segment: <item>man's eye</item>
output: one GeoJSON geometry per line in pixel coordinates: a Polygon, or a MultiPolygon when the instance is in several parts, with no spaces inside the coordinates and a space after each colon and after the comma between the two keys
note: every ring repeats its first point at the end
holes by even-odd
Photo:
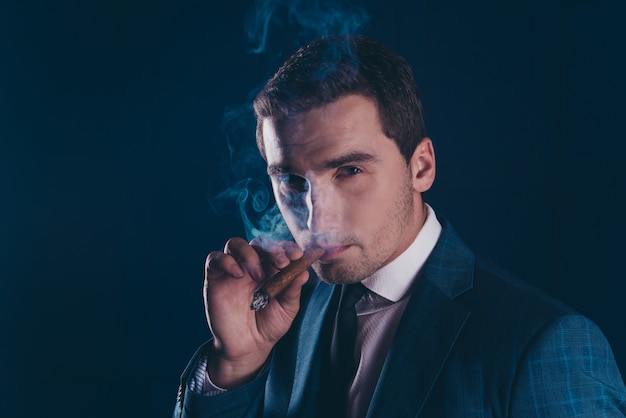
{"type": "Polygon", "coordinates": [[[353,166],[346,166],[341,169],[344,175],[345,174],[351,176],[362,173],[361,169],[357,167],[353,166]]]}

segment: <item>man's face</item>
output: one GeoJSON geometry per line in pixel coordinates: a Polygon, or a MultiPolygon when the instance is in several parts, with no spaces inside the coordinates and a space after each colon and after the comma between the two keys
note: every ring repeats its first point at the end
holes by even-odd
{"type": "Polygon", "coordinates": [[[406,163],[396,144],[383,133],[376,106],[371,100],[359,95],[349,95],[325,106],[291,117],[288,121],[278,124],[266,119],[262,126],[268,169],[277,203],[297,243],[303,248],[316,244],[326,249],[326,254],[312,266],[321,278],[330,283],[352,283],[362,280],[395,258],[411,244],[425,219],[420,193],[414,186],[412,166],[406,163]]]}

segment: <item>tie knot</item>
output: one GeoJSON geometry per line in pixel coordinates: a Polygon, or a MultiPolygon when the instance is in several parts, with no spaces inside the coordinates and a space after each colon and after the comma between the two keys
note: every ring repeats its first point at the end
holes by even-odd
{"type": "Polygon", "coordinates": [[[340,306],[341,306],[340,310],[347,310],[354,309],[356,302],[360,300],[365,293],[366,293],[367,289],[361,282],[352,284],[343,285],[342,289],[340,306]]]}

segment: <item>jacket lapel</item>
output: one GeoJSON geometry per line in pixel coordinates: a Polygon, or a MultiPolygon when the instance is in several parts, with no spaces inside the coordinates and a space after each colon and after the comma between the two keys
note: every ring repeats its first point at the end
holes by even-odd
{"type": "Polygon", "coordinates": [[[302,315],[298,320],[302,322],[291,327],[292,331],[285,336],[274,352],[274,362],[266,386],[264,411],[269,416],[279,416],[302,417],[303,411],[314,411],[313,405],[317,402],[316,390],[319,390],[319,368],[321,357],[319,350],[319,343],[327,314],[335,286],[329,285],[316,278],[311,284],[310,297],[304,294],[302,300],[306,301],[301,308],[302,315]],[[311,387],[312,381],[316,387],[311,387]]]}
{"type": "Polygon", "coordinates": [[[387,357],[368,412],[369,416],[418,417],[433,387],[458,336],[470,315],[469,311],[454,301],[455,297],[463,293],[472,287],[474,260],[473,254],[460,240],[449,225],[442,219],[443,230],[440,239],[419,276],[387,357]]]}
{"type": "MultiPolygon", "coordinates": [[[[397,330],[370,405],[368,416],[418,417],[432,389],[459,334],[470,315],[469,311],[454,301],[455,297],[472,288],[474,256],[445,221],[440,219],[443,229],[439,240],[418,278],[411,297],[397,330]]],[[[329,307],[332,303],[334,286],[326,284],[318,279],[308,290],[310,298],[303,294],[303,300],[308,301],[301,308],[300,324],[292,329],[277,346],[265,393],[265,412],[267,416],[287,416],[301,418],[316,410],[320,380],[321,353],[319,347],[329,307]]]]}
{"type": "Polygon", "coordinates": [[[311,388],[309,384],[319,384],[319,375],[322,355],[319,342],[322,337],[328,310],[332,300],[332,296],[336,286],[326,284],[320,280],[309,301],[308,306],[302,320],[298,341],[296,368],[289,408],[289,416],[300,417],[303,410],[311,410],[311,408],[301,408],[303,400],[315,404],[317,400],[317,395],[313,396],[320,388],[311,388]]]}

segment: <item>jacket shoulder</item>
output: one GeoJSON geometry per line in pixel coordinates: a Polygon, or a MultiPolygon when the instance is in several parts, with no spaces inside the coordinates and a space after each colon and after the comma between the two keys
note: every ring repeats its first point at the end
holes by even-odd
{"type": "Polygon", "coordinates": [[[502,320],[508,318],[529,325],[534,322],[543,323],[561,315],[573,315],[578,314],[574,309],[551,296],[546,292],[515,276],[486,259],[476,257],[473,285],[471,290],[459,298],[459,302],[471,307],[472,311],[479,313],[496,311],[505,316],[502,320]]]}

